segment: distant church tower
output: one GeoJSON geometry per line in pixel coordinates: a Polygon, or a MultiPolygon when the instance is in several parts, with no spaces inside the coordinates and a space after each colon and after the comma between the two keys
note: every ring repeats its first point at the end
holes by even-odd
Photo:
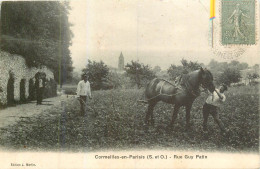
{"type": "Polygon", "coordinates": [[[118,64],[118,70],[124,70],[124,58],[122,52],[121,53],[119,57],[118,64]]]}

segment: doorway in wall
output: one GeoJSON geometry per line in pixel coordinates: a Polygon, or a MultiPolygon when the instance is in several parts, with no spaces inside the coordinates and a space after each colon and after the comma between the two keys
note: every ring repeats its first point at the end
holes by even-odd
{"type": "Polygon", "coordinates": [[[9,77],[7,85],[7,105],[8,105],[10,106],[15,104],[14,95],[14,86],[15,78],[14,80],[14,75],[10,70],[9,75],[9,77]]]}
{"type": "Polygon", "coordinates": [[[21,103],[25,103],[26,101],[25,92],[25,88],[26,80],[25,79],[21,79],[20,84],[20,101],[21,103]]]}

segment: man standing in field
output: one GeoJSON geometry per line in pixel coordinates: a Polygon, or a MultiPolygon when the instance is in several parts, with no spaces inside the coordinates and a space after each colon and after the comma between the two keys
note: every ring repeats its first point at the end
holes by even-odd
{"type": "Polygon", "coordinates": [[[224,132],[226,131],[223,124],[219,118],[219,110],[222,103],[225,102],[226,98],[224,94],[224,93],[227,89],[227,86],[223,84],[224,85],[221,85],[220,89],[216,89],[212,94],[211,92],[207,99],[203,107],[203,119],[204,117],[203,126],[203,131],[207,131],[207,122],[209,114],[210,114],[213,116],[214,120],[218,125],[223,133],[224,132]]]}
{"type": "Polygon", "coordinates": [[[81,113],[83,116],[86,112],[86,108],[87,98],[92,99],[91,94],[91,92],[90,83],[89,83],[87,74],[83,74],[82,79],[84,80],[82,80],[78,83],[77,90],[77,95],[79,98],[80,103],[81,107],[81,113]]]}

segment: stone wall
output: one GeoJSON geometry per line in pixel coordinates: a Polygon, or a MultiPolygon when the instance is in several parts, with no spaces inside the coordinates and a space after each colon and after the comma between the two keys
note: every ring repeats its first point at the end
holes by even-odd
{"type": "Polygon", "coordinates": [[[14,97],[15,101],[19,101],[20,99],[20,83],[22,79],[25,79],[25,97],[28,98],[29,94],[29,80],[32,79],[35,81],[34,77],[36,73],[40,71],[46,73],[46,76],[47,80],[54,79],[54,76],[51,70],[44,66],[40,68],[34,68],[36,67],[28,68],[27,66],[24,58],[18,55],[14,55],[6,52],[0,51],[0,86],[3,90],[4,91],[0,92],[0,104],[2,105],[6,105],[7,103],[7,86],[10,72],[13,73],[14,77],[14,97]]]}

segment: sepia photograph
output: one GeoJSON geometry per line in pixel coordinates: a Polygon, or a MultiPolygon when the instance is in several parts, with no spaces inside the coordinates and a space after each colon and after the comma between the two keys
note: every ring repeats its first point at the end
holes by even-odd
{"type": "Polygon", "coordinates": [[[259,0],[106,0],[70,0],[68,1],[0,1],[0,158],[0,167],[9,168],[103,168],[259,168],[259,89],[260,81],[259,0]],[[64,162],[59,161],[58,155],[61,155],[64,162]],[[53,166],[48,164],[47,159],[53,162],[53,166]]]}

